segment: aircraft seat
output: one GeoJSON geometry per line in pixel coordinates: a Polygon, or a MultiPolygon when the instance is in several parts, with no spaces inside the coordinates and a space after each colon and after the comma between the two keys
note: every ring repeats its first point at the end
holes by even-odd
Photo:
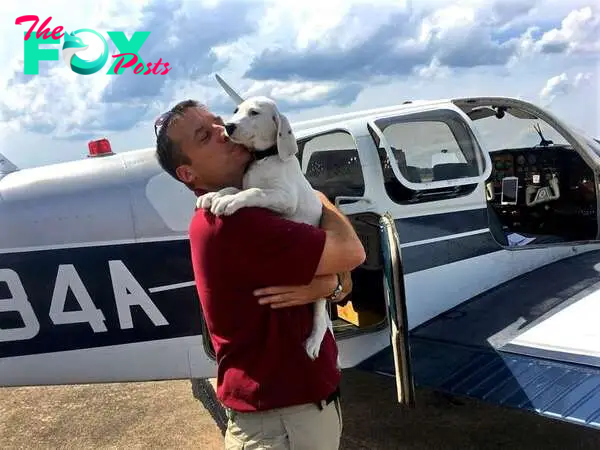
{"type": "Polygon", "coordinates": [[[466,163],[443,163],[434,165],[432,169],[433,171],[433,181],[447,180],[452,179],[474,176],[472,173],[472,168],[466,163]]]}
{"type": "MultiPolygon", "coordinates": [[[[508,239],[508,235],[512,233],[507,227],[503,225],[498,214],[495,210],[493,206],[488,203],[487,206],[489,227],[492,234],[497,241],[502,245],[507,247],[509,246],[508,239]]],[[[535,240],[531,242],[531,245],[557,243],[564,242],[564,238],[554,235],[528,233],[519,231],[518,234],[527,238],[534,238],[535,240]]]]}

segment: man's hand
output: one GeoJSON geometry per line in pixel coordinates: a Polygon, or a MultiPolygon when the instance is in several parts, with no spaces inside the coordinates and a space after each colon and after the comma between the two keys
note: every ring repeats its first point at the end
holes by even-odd
{"type": "MultiPolygon", "coordinates": [[[[315,302],[331,294],[337,285],[337,278],[336,274],[315,276],[310,284],[298,286],[276,286],[259,289],[254,291],[254,296],[261,297],[258,302],[262,305],[269,305],[273,308],[279,308],[302,305],[315,302]]],[[[343,291],[338,300],[339,301],[349,293],[351,289],[351,280],[349,274],[342,274],[347,276],[342,276],[343,291]]]]}

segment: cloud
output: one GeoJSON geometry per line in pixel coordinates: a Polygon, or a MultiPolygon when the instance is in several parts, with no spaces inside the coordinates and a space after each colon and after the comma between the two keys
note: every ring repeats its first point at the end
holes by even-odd
{"type": "MultiPolygon", "coordinates": [[[[319,40],[280,43],[276,42],[262,51],[251,62],[243,76],[254,80],[309,81],[387,82],[395,78],[421,74],[430,75],[432,70],[439,72],[448,69],[466,69],[478,67],[506,67],[523,53],[531,52],[536,44],[540,47],[539,38],[549,40],[552,35],[544,35],[544,30],[532,26],[536,18],[532,15],[539,2],[527,2],[514,0],[483,5],[479,2],[463,2],[462,4],[435,8],[428,3],[416,11],[388,6],[382,9],[363,4],[352,5],[339,13],[339,19],[318,34],[319,40]]],[[[589,29],[591,9],[583,9],[564,18],[562,30],[570,30],[584,22],[589,29]]],[[[575,33],[567,32],[566,36],[570,37],[575,33]]]]}
{"type": "Polygon", "coordinates": [[[594,53],[600,51],[600,15],[589,6],[570,12],[563,20],[560,28],[555,28],[544,33],[535,45],[535,50],[544,53],[560,53],[564,52],[573,53],[594,53]]]}
{"type": "Polygon", "coordinates": [[[170,71],[164,75],[135,75],[131,69],[112,79],[103,92],[102,100],[106,102],[125,102],[132,98],[140,99],[154,97],[161,94],[166,85],[173,87],[176,82],[183,79],[190,80],[211,72],[218,61],[217,56],[212,52],[212,48],[232,42],[247,34],[254,32],[257,25],[254,20],[260,12],[252,2],[232,0],[214,5],[185,3],[181,0],[155,1],[142,10],[142,20],[136,30],[152,30],[139,52],[145,63],[169,63],[170,71]],[[235,24],[235,26],[224,26],[224,24],[235,24]]]}
{"type": "MultiPolygon", "coordinates": [[[[509,95],[544,102],[586,127],[597,128],[599,121],[585,107],[585,112],[570,105],[580,101],[592,102],[600,35],[598,9],[590,0],[466,0],[454,5],[442,0],[407,1],[381,0],[375,4],[369,0],[307,0],[300,2],[273,0],[166,0],[116,0],[58,3],[39,2],[34,11],[42,18],[52,15],[52,26],[63,25],[68,30],[91,28],[105,35],[108,30],[124,30],[129,39],[135,30],[151,32],[139,52],[145,63],[168,62],[172,69],[167,75],[105,75],[80,76],[67,69],[63,61],[41,62],[39,76],[23,76],[22,29],[16,26],[0,30],[0,53],[9,63],[0,77],[0,137],[35,148],[36,139],[44,139],[44,148],[55,144],[62,155],[69,147],[79,156],[83,141],[105,134],[123,147],[132,148],[153,144],[152,119],[183,98],[196,98],[226,117],[235,106],[213,79],[216,71],[243,95],[267,95],[277,100],[283,110],[295,120],[400,102],[409,99],[425,99],[475,95],[509,95]]],[[[112,54],[119,52],[111,40],[107,40],[112,54]]],[[[10,12],[15,17],[23,13],[15,6],[10,12]]]]}
{"type": "Polygon", "coordinates": [[[592,81],[593,74],[588,72],[586,73],[577,73],[571,81],[565,72],[564,72],[559,75],[549,78],[540,92],[539,96],[545,105],[549,105],[553,100],[559,96],[563,96],[571,93],[583,84],[592,81]]]}
{"type": "MultiPolygon", "coordinates": [[[[420,39],[427,42],[427,60],[435,58],[444,66],[452,68],[465,68],[481,66],[493,66],[506,64],[516,49],[517,39],[499,40],[492,36],[492,25],[498,23],[499,18],[487,17],[488,23],[480,22],[481,18],[474,9],[464,7],[453,6],[437,11],[422,21],[420,39]]],[[[510,9],[511,15],[504,11],[503,17],[511,18],[518,13],[510,9]]]]}
{"type": "Polygon", "coordinates": [[[353,6],[342,23],[325,32],[319,42],[308,42],[302,47],[274,47],[266,49],[250,63],[244,77],[256,80],[265,80],[296,81],[300,80],[315,81],[325,80],[329,81],[346,80],[363,81],[378,75],[400,74],[408,73],[414,64],[425,61],[421,51],[411,43],[404,45],[401,39],[406,30],[405,26],[409,18],[405,11],[391,14],[381,26],[374,30],[361,29],[360,35],[354,35],[352,39],[348,39],[351,30],[357,29],[347,26],[363,15],[366,24],[375,14],[374,10],[365,6],[353,6]]]}
{"type": "MultiPolygon", "coordinates": [[[[355,83],[314,82],[308,81],[299,82],[262,81],[252,82],[246,89],[235,88],[244,99],[253,96],[266,96],[275,100],[281,111],[287,114],[296,113],[314,108],[321,108],[326,106],[341,107],[347,107],[354,103],[363,88],[361,84],[355,83]]],[[[221,115],[225,118],[230,116],[235,108],[235,102],[221,91],[214,89],[202,89],[195,95],[178,96],[178,101],[184,98],[194,97],[204,103],[216,114],[221,115]]]]}
{"type": "MultiPolygon", "coordinates": [[[[180,0],[169,0],[128,7],[129,19],[123,20],[122,10],[116,7],[103,9],[104,14],[86,26],[105,34],[122,23],[129,40],[135,30],[152,31],[138,52],[144,63],[168,62],[171,69],[166,75],[135,75],[130,68],[121,75],[106,75],[114,59],[110,57],[103,71],[86,77],[71,72],[62,61],[41,62],[39,75],[23,76],[23,58],[13,62],[11,75],[5,85],[11,89],[0,97],[0,113],[13,129],[43,134],[52,133],[56,139],[80,139],[93,133],[103,133],[126,130],[160,111],[181,82],[198,80],[211,73],[219,58],[210,50],[215,46],[227,44],[254,30],[256,26],[252,14],[260,14],[260,10],[248,2],[233,0],[216,4],[194,4],[180,0]],[[235,26],[223,26],[224,23],[235,23],[235,26]]],[[[111,40],[107,39],[112,54],[120,52],[111,40]]],[[[96,55],[81,53],[84,59],[94,59],[96,55]]],[[[85,43],[98,44],[93,38],[85,43]]],[[[102,49],[99,45],[95,50],[99,55],[102,49]]]]}
{"type": "Polygon", "coordinates": [[[414,49],[412,44],[403,47],[402,42],[410,36],[410,31],[417,25],[410,21],[410,14],[404,6],[396,7],[384,4],[375,9],[371,5],[362,3],[354,4],[349,3],[334,16],[336,20],[330,19],[327,23],[308,21],[306,29],[298,29],[296,40],[275,41],[252,60],[243,76],[254,80],[305,81],[338,81],[343,80],[362,81],[383,73],[406,73],[415,62],[409,61],[413,52],[419,62],[423,57],[414,49]],[[398,65],[397,55],[402,55],[404,60],[398,65]]]}
{"type": "MultiPolygon", "coordinates": [[[[114,111],[110,111],[110,107],[100,101],[100,94],[106,82],[106,77],[98,76],[83,77],[59,65],[49,69],[47,76],[37,77],[29,79],[24,83],[10,82],[10,89],[5,90],[0,101],[0,114],[5,122],[9,122],[13,129],[42,134],[51,134],[58,139],[65,139],[80,134],[80,130],[104,130],[108,129],[102,118],[111,116],[114,111]]],[[[128,118],[127,126],[132,126],[135,122],[133,118],[128,118]]]]}
{"type": "Polygon", "coordinates": [[[307,81],[290,83],[275,81],[269,81],[267,82],[256,82],[246,91],[242,94],[245,98],[256,95],[264,95],[272,98],[278,102],[279,107],[283,110],[298,110],[310,108],[326,104],[330,104],[338,106],[346,106],[353,103],[362,89],[361,85],[357,83],[344,84],[338,83],[324,83],[307,81]]]}
{"type": "Polygon", "coordinates": [[[451,70],[447,67],[442,65],[437,57],[434,57],[428,66],[422,66],[416,70],[416,75],[421,79],[426,80],[439,79],[443,79],[448,78],[451,74],[451,70]]]}
{"type": "Polygon", "coordinates": [[[531,1],[515,0],[497,0],[490,6],[490,19],[492,23],[501,24],[504,29],[509,28],[515,25],[518,20],[524,17],[533,10],[538,2],[535,0],[531,1]]]}

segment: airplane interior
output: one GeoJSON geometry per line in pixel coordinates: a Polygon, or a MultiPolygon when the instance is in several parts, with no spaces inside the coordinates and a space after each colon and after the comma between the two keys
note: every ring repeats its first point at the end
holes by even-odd
{"type": "Polygon", "coordinates": [[[364,263],[352,271],[351,275],[353,284],[352,292],[334,307],[330,310],[336,336],[342,336],[346,333],[353,334],[360,332],[370,332],[386,325],[387,313],[384,289],[383,259],[381,255],[378,216],[372,213],[362,213],[348,216],[362,243],[366,253],[366,258],[364,263]]]}
{"type": "Polygon", "coordinates": [[[555,144],[545,139],[538,125],[536,129],[541,139],[539,145],[532,147],[503,149],[491,152],[492,172],[486,183],[486,197],[491,230],[495,238],[501,245],[508,246],[583,241],[595,239],[598,231],[597,218],[597,199],[594,173],[578,153],[572,149],[570,145],[555,144]]]}
{"type": "Polygon", "coordinates": [[[498,104],[485,105],[459,101],[458,105],[471,119],[488,146],[492,163],[492,171],[485,190],[490,228],[497,242],[505,247],[555,243],[572,243],[596,239],[598,233],[597,210],[597,198],[594,172],[557,130],[544,120],[529,112],[516,107],[498,104]]]}
{"type": "Polygon", "coordinates": [[[501,244],[507,246],[519,244],[515,241],[509,241],[511,233],[517,233],[533,244],[583,241],[595,238],[597,233],[596,196],[594,173],[576,152],[567,146],[549,146],[545,147],[507,149],[491,153],[493,165],[492,173],[486,184],[486,195],[491,228],[496,239],[501,244]]]}

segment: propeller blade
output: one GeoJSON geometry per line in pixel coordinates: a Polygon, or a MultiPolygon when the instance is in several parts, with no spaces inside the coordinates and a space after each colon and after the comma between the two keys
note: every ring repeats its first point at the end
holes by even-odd
{"type": "Polygon", "coordinates": [[[230,86],[217,74],[214,75],[221,86],[229,96],[238,106],[240,104],[245,100],[230,86]]]}

